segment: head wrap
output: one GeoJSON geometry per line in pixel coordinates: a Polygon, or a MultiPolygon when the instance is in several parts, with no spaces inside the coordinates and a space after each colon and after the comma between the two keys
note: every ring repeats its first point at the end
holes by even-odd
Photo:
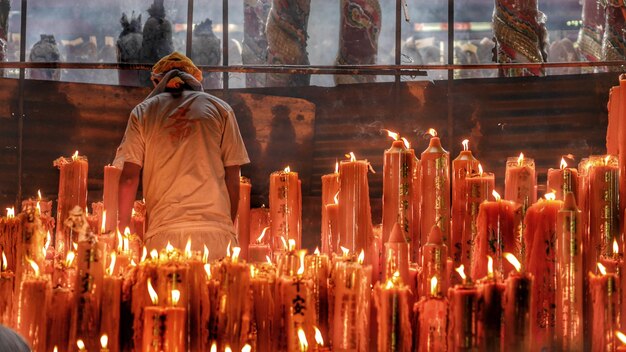
{"type": "MultiPolygon", "coordinates": [[[[151,79],[157,83],[166,75],[166,73],[172,70],[178,70],[193,76],[198,82],[202,82],[202,72],[194,64],[191,59],[178,52],[174,52],[159,60],[152,68],[152,72],[151,79]]],[[[167,83],[167,88],[178,88],[185,83],[184,80],[177,76],[173,76],[167,83]]]]}

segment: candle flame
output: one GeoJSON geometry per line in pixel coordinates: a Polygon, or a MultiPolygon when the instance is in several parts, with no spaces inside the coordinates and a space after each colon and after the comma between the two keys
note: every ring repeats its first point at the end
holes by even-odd
{"type": "Polygon", "coordinates": [[[406,138],[402,137],[401,139],[403,142],[406,149],[410,149],[410,143],[406,138]]]}
{"type": "Polygon", "coordinates": [[[339,173],[339,164],[337,160],[335,164],[335,169],[334,173],[336,174],[339,173]]]}
{"type": "Polygon", "coordinates": [[[602,264],[598,262],[597,265],[599,271],[603,276],[607,274],[606,267],[602,264]]]}
{"type": "Polygon", "coordinates": [[[321,254],[320,249],[319,251],[319,247],[316,247],[315,252],[314,250],[314,255],[316,255],[316,256],[321,254]]]}
{"type": "Polygon", "coordinates": [[[455,270],[464,281],[465,279],[466,281],[467,277],[464,270],[464,265],[462,264],[457,268],[455,270]]]}
{"type": "Polygon", "coordinates": [[[619,246],[617,242],[616,238],[614,238],[612,247],[613,253],[614,254],[616,255],[619,254],[619,246]]]}
{"type": "Polygon", "coordinates": [[[435,129],[431,128],[429,128],[427,132],[427,134],[431,135],[433,137],[437,137],[437,131],[435,129]]]}
{"type": "Polygon", "coordinates": [[[51,235],[49,229],[46,234],[46,242],[44,246],[44,253],[48,249],[51,243],[51,235]]]}
{"type": "Polygon", "coordinates": [[[317,326],[313,326],[315,333],[315,340],[318,345],[323,346],[324,346],[324,340],[321,332],[317,326]]]}
{"type": "Polygon", "coordinates": [[[479,163],[478,167],[479,171],[479,174],[482,178],[483,174],[483,169],[481,164],[479,163]]]}
{"type": "Polygon", "coordinates": [[[363,248],[357,258],[357,262],[360,264],[363,264],[365,255],[364,249],[363,251],[363,248]]]}
{"type": "Polygon", "coordinates": [[[300,276],[304,274],[305,268],[305,260],[306,250],[302,250],[297,254],[299,255],[300,265],[297,271],[297,275],[300,276]]]}
{"type": "Polygon", "coordinates": [[[40,190],[37,191],[38,199],[40,202],[42,199],[42,195],[40,190]]]}
{"type": "Polygon", "coordinates": [[[262,231],[261,235],[256,239],[256,241],[258,244],[262,243],[262,239],[263,239],[267,231],[268,229],[269,231],[269,227],[265,227],[262,231]]]}
{"type": "Polygon", "coordinates": [[[107,268],[107,272],[109,275],[113,275],[116,262],[116,256],[115,252],[111,252],[110,257],[111,257],[111,261],[108,270],[107,268]]]}
{"type": "Polygon", "coordinates": [[[389,137],[393,139],[395,141],[399,140],[399,134],[395,132],[385,129],[382,130],[385,131],[386,131],[388,136],[389,137]]]}
{"type": "Polygon", "coordinates": [[[560,169],[562,170],[566,168],[567,168],[568,164],[567,166],[567,163],[564,158],[562,158],[560,164],[560,169]]]}
{"type": "Polygon", "coordinates": [[[556,198],[556,196],[555,192],[549,192],[551,193],[546,193],[544,196],[545,199],[549,201],[554,201],[556,198]]]}
{"type": "Polygon", "coordinates": [[[488,262],[487,266],[488,272],[488,276],[489,278],[493,278],[494,274],[493,265],[494,262],[492,257],[489,255],[487,255],[488,262]]]}
{"type": "Polygon", "coordinates": [[[241,352],[251,352],[252,350],[252,346],[248,344],[246,344],[246,346],[245,344],[243,348],[242,346],[241,352]]]}
{"type": "Polygon", "coordinates": [[[107,334],[103,334],[100,339],[100,342],[102,349],[106,349],[108,346],[108,338],[107,334]]]}
{"type": "Polygon", "coordinates": [[[210,352],[217,352],[217,347],[216,342],[213,342],[210,349],[210,352]]]}
{"type": "Polygon", "coordinates": [[[231,260],[234,262],[238,262],[239,257],[241,250],[241,248],[239,247],[233,247],[231,260]]]}
{"type": "Polygon", "coordinates": [[[353,152],[349,152],[349,154],[345,154],[346,158],[347,158],[351,161],[349,162],[355,162],[357,160],[355,154],[353,152]]]}
{"type": "Polygon", "coordinates": [[[339,190],[334,196],[333,198],[334,202],[334,204],[339,204],[338,195],[339,197],[339,190]]]}
{"type": "Polygon", "coordinates": [[[170,242],[168,241],[165,249],[168,254],[174,251],[174,248],[170,242]]]}
{"type": "Polygon", "coordinates": [[[272,262],[271,258],[267,255],[266,254],[266,259],[267,263],[272,264],[272,262]]]}
{"type": "Polygon", "coordinates": [[[131,259],[130,266],[133,267],[137,266],[137,265],[134,260],[135,259],[131,259]]]}
{"type": "Polygon", "coordinates": [[[254,265],[250,265],[249,270],[250,268],[250,277],[253,278],[255,277],[255,270],[256,272],[254,265]]]}
{"type": "Polygon", "coordinates": [[[6,271],[7,269],[7,259],[5,254],[3,250],[2,255],[2,261],[1,265],[2,271],[6,271]]]}
{"type": "Polygon", "coordinates": [[[153,304],[154,305],[158,305],[158,295],[154,289],[152,285],[151,280],[149,277],[147,280],[147,287],[150,298],[153,304]]]}
{"type": "Polygon", "coordinates": [[[79,351],[81,351],[85,350],[85,345],[82,339],[78,339],[76,342],[77,348],[78,346],[79,351]]]}
{"type": "Polygon", "coordinates": [[[137,213],[133,207],[131,210],[131,217],[134,217],[132,218],[136,217],[137,213]]]}
{"type": "Polygon", "coordinates": [[[345,247],[341,246],[340,245],[341,252],[342,250],[343,257],[348,257],[349,255],[349,249],[345,247]]]}
{"type": "Polygon", "coordinates": [[[305,332],[304,331],[302,328],[298,328],[297,335],[298,335],[299,343],[301,350],[308,350],[308,343],[305,332]]]}
{"type": "Polygon", "coordinates": [[[626,345],[626,335],[620,331],[616,331],[615,334],[616,336],[622,344],[626,345]]]}
{"type": "Polygon", "coordinates": [[[142,256],[140,260],[140,263],[143,263],[146,259],[148,254],[147,249],[144,245],[142,251],[142,256]]]}
{"type": "Polygon", "coordinates": [[[73,251],[68,251],[68,252],[66,255],[65,263],[66,267],[70,267],[72,265],[75,258],[75,252],[73,251]]]}
{"type": "Polygon", "coordinates": [[[53,352],[58,352],[58,347],[55,345],[53,348],[53,352]]]}
{"type": "Polygon", "coordinates": [[[503,255],[508,262],[514,267],[517,272],[520,272],[521,270],[521,264],[517,258],[513,254],[509,252],[507,252],[503,253],[503,255]]]}
{"type": "Polygon", "coordinates": [[[205,264],[204,265],[204,269],[207,275],[207,279],[210,280],[212,279],[211,266],[211,264],[207,263],[205,264]]]}
{"type": "Polygon", "coordinates": [[[6,208],[7,214],[7,218],[10,219],[14,218],[15,216],[15,208],[13,207],[9,208],[6,208]]]}
{"type": "Polygon", "coordinates": [[[608,155],[604,158],[604,162],[605,166],[608,165],[609,162],[611,157],[612,156],[608,155]]]}
{"type": "Polygon", "coordinates": [[[227,246],[226,252],[226,256],[230,258],[231,256],[231,242],[230,240],[227,246]]]}
{"type": "Polygon", "coordinates": [[[39,277],[40,271],[38,264],[32,260],[30,258],[26,257],[26,260],[30,265],[34,272],[35,276],[35,277],[39,277]]]}
{"type": "Polygon", "coordinates": [[[185,256],[187,259],[191,259],[192,258],[191,243],[191,238],[189,237],[188,239],[184,250],[185,256]]]}
{"type": "Polygon", "coordinates": [[[202,259],[203,263],[208,263],[209,254],[209,250],[205,243],[203,246],[203,255],[202,259]]]}
{"type": "Polygon", "coordinates": [[[150,252],[151,259],[154,260],[158,259],[159,255],[157,250],[156,249],[152,249],[150,252]]]}
{"type": "Polygon", "coordinates": [[[77,242],[73,242],[72,245],[75,251],[79,250],[78,249],[78,244],[77,242]]]}
{"type": "Polygon", "coordinates": [[[36,207],[37,213],[41,215],[41,210],[40,203],[38,200],[36,203],[36,207]]]}
{"type": "Polygon", "coordinates": [[[106,232],[106,216],[107,212],[108,211],[104,210],[102,212],[101,224],[100,233],[103,234],[106,232]]]}
{"type": "Polygon", "coordinates": [[[120,252],[124,251],[123,250],[123,238],[121,233],[119,230],[119,228],[116,229],[117,237],[117,250],[120,252]]]}
{"type": "Polygon", "coordinates": [[[431,296],[437,296],[438,290],[438,280],[437,276],[434,275],[431,279],[430,282],[430,290],[431,296]]]}
{"type": "Polygon", "coordinates": [[[129,252],[129,238],[128,236],[124,236],[123,239],[123,251],[127,253],[129,252]]]}
{"type": "Polygon", "coordinates": [[[288,251],[292,251],[295,250],[296,246],[296,242],[295,239],[288,239],[288,251]]]}
{"type": "Polygon", "coordinates": [[[518,166],[522,166],[524,161],[524,154],[522,153],[521,152],[517,160],[517,162],[518,166]]]}
{"type": "Polygon", "coordinates": [[[79,153],[77,149],[74,154],[72,156],[72,160],[75,161],[78,159],[79,153]]]}
{"type": "Polygon", "coordinates": [[[177,305],[180,299],[181,293],[178,289],[173,289],[171,292],[171,297],[172,305],[177,305]]]}
{"type": "Polygon", "coordinates": [[[463,149],[464,151],[468,151],[469,149],[469,139],[464,139],[462,142],[463,149]]]}
{"type": "Polygon", "coordinates": [[[283,173],[290,173],[291,171],[290,166],[286,166],[288,167],[285,167],[283,171],[285,172],[283,173]]]}

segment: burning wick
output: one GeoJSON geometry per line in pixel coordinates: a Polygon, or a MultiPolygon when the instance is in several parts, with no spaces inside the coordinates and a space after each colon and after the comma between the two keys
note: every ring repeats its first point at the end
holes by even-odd
{"type": "Polygon", "coordinates": [[[493,190],[492,193],[492,195],[497,202],[501,201],[501,197],[497,191],[493,190]]]}
{"type": "Polygon", "coordinates": [[[300,276],[304,274],[305,268],[305,260],[306,250],[302,250],[298,253],[300,261],[300,266],[297,271],[297,275],[300,276]]]}
{"type": "Polygon", "coordinates": [[[619,246],[616,239],[614,238],[612,247],[613,253],[614,258],[617,259],[619,256],[619,246]]]}
{"type": "Polygon", "coordinates": [[[464,271],[464,265],[462,264],[457,268],[455,270],[459,275],[463,281],[464,285],[467,281],[467,277],[464,271]]]}
{"type": "Polygon", "coordinates": [[[290,173],[291,171],[290,166],[286,166],[288,167],[285,167],[283,171],[285,172],[283,173],[290,173]]]}
{"type": "Polygon", "coordinates": [[[307,351],[308,349],[308,343],[305,332],[304,331],[302,328],[298,328],[297,335],[298,335],[299,343],[301,351],[307,351]]]}
{"type": "Polygon", "coordinates": [[[481,164],[479,163],[478,167],[479,171],[479,176],[481,176],[482,178],[483,174],[483,169],[481,164]]]}
{"type": "Polygon", "coordinates": [[[72,160],[75,161],[78,159],[79,154],[78,150],[76,150],[72,157],[72,160]]]}
{"type": "Polygon", "coordinates": [[[324,340],[321,332],[316,325],[315,327],[314,325],[315,337],[316,343],[321,346],[324,346],[324,340]]]}
{"type": "Polygon", "coordinates": [[[524,158],[524,154],[522,153],[521,152],[517,160],[517,163],[519,167],[523,166],[524,158]]]}
{"type": "Polygon", "coordinates": [[[464,151],[468,151],[469,149],[469,139],[464,139],[462,142],[463,149],[464,151]]]}
{"type": "Polygon", "coordinates": [[[429,131],[428,129],[427,134],[431,135],[433,137],[437,137],[437,131],[435,129],[431,128],[429,128],[429,131]]]}
{"type": "Polygon", "coordinates": [[[363,248],[357,258],[357,262],[362,265],[364,263],[364,259],[365,255],[363,248]]]}
{"type": "Polygon", "coordinates": [[[509,252],[505,252],[503,255],[508,262],[513,266],[518,273],[521,271],[521,264],[517,258],[513,254],[509,252]]]}
{"type": "Polygon", "coordinates": [[[154,306],[158,305],[158,295],[154,289],[151,283],[151,279],[149,277],[147,280],[147,287],[150,298],[154,306]]]}
{"type": "Polygon", "coordinates": [[[399,140],[399,134],[386,129],[383,129],[383,131],[386,131],[388,136],[389,137],[393,139],[395,141],[399,140]]]}
{"type": "Polygon", "coordinates": [[[438,287],[438,278],[435,276],[433,276],[430,281],[430,290],[431,296],[436,297],[438,292],[437,285],[438,287]]]}
{"type": "Polygon", "coordinates": [[[623,345],[626,345],[626,335],[620,331],[616,331],[615,334],[616,336],[623,345]]]}
{"type": "Polygon", "coordinates": [[[78,339],[76,343],[77,347],[78,347],[79,351],[86,351],[85,349],[85,345],[82,339],[78,339]]]}
{"type": "Polygon", "coordinates": [[[556,196],[555,192],[549,192],[551,193],[546,193],[544,196],[545,199],[549,201],[554,201],[556,198],[556,196]]]}
{"type": "Polygon", "coordinates": [[[567,168],[568,165],[567,164],[564,158],[562,158],[560,164],[560,169],[562,170],[566,168],[567,168]]]}
{"type": "Polygon", "coordinates": [[[338,161],[336,161],[335,166],[335,172],[333,173],[338,174],[339,172],[339,165],[338,161]]]}
{"type": "Polygon", "coordinates": [[[599,263],[597,263],[597,265],[598,269],[601,274],[601,275],[605,276],[607,273],[606,268],[603,264],[599,263]]]}
{"type": "Polygon", "coordinates": [[[402,137],[401,139],[403,142],[406,149],[410,149],[410,144],[408,140],[406,138],[402,137]]]}
{"type": "Polygon", "coordinates": [[[269,227],[265,227],[262,231],[261,235],[256,239],[256,243],[259,244],[263,243],[262,242],[262,238],[263,239],[267,231],[268,229],[269,231],[269,227]]]}
{"type": "Polygon", "coordinates": [[[107,334],[103,334],[100,339],[100,341],[102,349],[107,349],[108,345],[108,338],[107,334]]]}
{"type": "Polygon", "coordinates": [[[350,154],[345,154],[346,158],[347,158],[351,161],[349,162],[353,162],[357,161],[355,154],[352,152],[348,153],[350,154]]]}
{"type": "Polygon", "coordinates": [[[494,276],[493,263],[493,259],[491,256],[487,255],[488,261],[487,269],[488,267],[488,273],[487,277],[489,278],[493,278],[494,276]]]}

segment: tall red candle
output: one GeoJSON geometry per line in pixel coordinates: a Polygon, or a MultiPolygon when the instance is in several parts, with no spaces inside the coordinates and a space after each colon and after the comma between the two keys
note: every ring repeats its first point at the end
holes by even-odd
{"type": "Polygon", "coordinates": [[[421,154],[421,214],[421,235],[420,242],[414,245],[421,247],[427,242],[427,237],[433,225],[439,226],[442,232],[443,239],[443,243],[449,247],[450,239],[450,230],[449,226],[450,218],[450,166],[449,153],[444,150],[435,130],[432,129],[428,131],[432,136],[428,148],[421,154]]]}
{"type": "Polygon", "coordinates": [[[557,348],[561,350],[575,350],[584,346],[583,313],[583,292],[584,280],[582,248],[581,214],[576,205],[574,193],[566,192],[564,200],[564,204],[557,216],[556,272],[558,273],[556,297],[556,326],[557,348]]]}
{"type": "Polygon", "coordinates": [[[396,223],[386,243],[385,243],[383,279],[386,280],[391,278],[395,272],[399,272],[403,282],[410,284],[410,279],[409,268],[410,264],[409,253],[409,245],[406,240],[405,236],[400,224],[396,223]]]}
{"type": "Polygon", "coordinates": [[[618,243],[621,243],[619,236],[619,179],[617,162],[617,158],[610,156],[593,156],[589,158],[591,165],[589,171],[589,210],[590,214],[589,221],[590,233],[589,252],[589,256],[587,263],[591,266],[599,260],[600,255],[610,256],[613,239],[617,238],[618,243]]]}
{"type": "Polygon", "coordinates": [[[533,304],[533,279],[532,275],[522,269],[520,262],[510,253],[505,253],[505,257],[511,262],[515,268],[509,275],[505,283],[505,289],[503,303],[504,308],[503,325],[503,351],[523,352],[530,351],[531,341],[531,321],[533,320],[531,314],[531,308],[533,304]]]}
{"type": "Polygon", "coordinates": [[[403,352],[407,352],[411,351],[412,337],[412,332],[410,320],[409,303],[409,289],[407,285],[402,283],[398,273],[385,283],[380,282],[375,285],[374,292],[374,296],[378,317],[377,351],[382,352],[392,351],[403,352]]]}
{"type": "MultiPolygon", "coordinates": [[[[86,156],[80,156],[77,151],[72,157],[68,158],[62,157],[54,161],[54,166],[58,167],[60,171],[59,186],[59,192],[57,202],[57,233],[64,228],[62,225],[68,216],[71,210],[76,206],[86,210],[87,196],[88,164],[86,156]]],[[[55,248],[63,257],[71,245],[63,236],[57,236],[55,248]]]]}
{"type": "Polygon", "coordinates": [[[616,273],[607,273],[602,264],[598,265],[600,273],[596,275],[589,273],[589,280],[592,308],[591,350],[595,352],[598,351],[613,351],[616,343],[614,333],[618,326],[619,306],[620,296],[616,273]]]}
{"type": "Polygon", "coordinates": [[[122,171],[122,169],[110,165],[104,166],[104,175],[103,200],[104,208],[107,212],[106,221],[104,227],[106,233],[114,231],[117,229],[118,212],[118,191],[119,181],[122,171]]]}
{"type": "Polygon", "coordinates": [[[316,319],[315,324],[320,330],[323,336],[328,336],[329,332],[329,312],[328,308],[329,304],[328,295],[328,281],[330,273],[330,264],[328,256],[319,252],[317,249],[313,255],[307,255],[305,258],[305,275],[311,279],[313,283],[313,291],[312,296],[314,301],[315,317],[316,319]]]}
{"type": "Polygon", "coordinates": [[[296,248],[301,248],[301,233],[302,229],[300,187],[297,172],[292,172],[289,167],[282,171],[273,172],[270,176],[270,196],[269,194],[270,206],[272,248],[274,251],[282,249],[282,245],[281,236],[286,240],[291,239],[296,240],[296,248]]]}
{"type": "Polygon", "coordinates": [[[414,345],[418,351],[429,352],[434,352],[445,351],[447,346],[448,305],[446,298],[439,295],[440,290],[437,288],[438,282],[437,278],[433,277],[430,281],[430,291],[429,295],[416,303],[414,308],[415,322],[418,325],[414,327],[414,345]]]}
{"type": "MultiPolygon", "coordinates": [[[[250,211],[250,230],[251,236],[255,236],[260,233],[267,227],[269,231],[270,223],[270,216],[269,209],[264,206],[257,208],[252,208],[250,211]]],[[[269,232],[267,235],[266,241],[271,241],[269,232]]]]}
{"type": "Polygon", "coordinates": [[[334,198],[339,190],[339,165],[337,161],[335,165],[335,172],[330,174],[324,175],[321,177],[322,185],[322,193],[321,198],[322,202],[321,207],[321,247],[322,253],[329,254],[336,252],[336,241],[333,241],[333,236],[329,232],[327,209],[327,205],[334,203],[334,198]]]}
{"type": "Polygon", "coordinates": [[[519,157],[511,157],[507,159],[505,174],[505,194],[504,199],[513,201],[521,205],[526,209],[531,205],[536,202],[537,198],[536,189],[535,163],[533,158],[525,158],[522,152],[519,157]]]}
{"type": "MultiPolygon", "coordinates": [[[[463,149],[457,158],[452,161],[452,212],[451,235],[451,245],[450,250],[455,266],[463,264],[469,268],[469,261],[462,261],[463,253],[463,248],[466,241],[464,234],[471,234],[471,229],[464,231],[468,223],[467,219],[471,218],[472,210],[475,210],[474,219],[478,211],[478,205],[473,209],[469,202],[468,195],[472,193],[467,191],[465,179],[470,175],[478,173],[479,162],[468,148],[469,140],[463,140],[463,149]]],[[[490,195],[490,190],[485,194],[490,195]]]]}
{"type": "Polygon", "coordinates": [[[238,239],[238,244],[241,249],[241,258],[248,260],[248,247],[251,242],[250,221],[250,204],[251,190],[252,186],[249,179],[245,177],[240,177],[240,187],[238,209],[236,218],[234,223],[238,239]]]}
{"type": "Polygon", "coordinates": [[[421,296],[426,296],[430,291],[430,281],[432,277],[436,277],[439,283],[436,287],[438,290],[437,295],[443,296],[447,289],[447,267],[448,249],[443,240],[443,235],[441,229],[434,224],[429,234],[427,243],[423,247],[422,267],[421,276],[419,281],[420,285],[418,294],[421,296]]]}
{"type": "Polygon", "coordinates": [[[477,288],[470,282],[466,279],[463,269],[463,265],[457,269],[463,280],[463,284],[457,285],[448,290],[449,311],[448,320],[448,351],[468,351],[477,350],[477,334],[478,318],[477,314],[478,294],[477,288]]]}
{"type": "Polygon", "coordinates": [[[46,352],[46,325],[47,321],[46,317],[47,307],[49,303],[51,294],[50,289],[50,284],[48,279],[40,275],[38,265],[32,261],[28,261],[32,268],[32,275],[30,274],[21,282],[19,299],[18,303],[16,321],[16,330],[28,343],[33,352],[46,352]]]}
{"type": "Polygon", "coordinates": [[[411,242],[414,246],[411,246],[411,262],[419,262],[419,258],[420,248],[417,246],[420,244],[421,234],[421,161],[416,157],[414,161],[412,173],[413,177],[412,188],[412,196],[413,230],[411,242]]]}
{"type": "Polygon", "coordinates": [[[579,184],[578,170],[575,168],[568,168],[568,165],[562,157],[559,169],[549,169],[547,175],[547,192],[554,192],[557,200],[563,200],[566,193],[573,192],[576,197],[578,194],[579,189],[578,182],[579,184]]]}
{"type": "MultiPolygon", "coordinates": [[[[480,163],[478,167],[479,171],[475,174],[469,175],[464,179],[465,187],[465,212],[462,213],[460,219],[462,219],[464,224],[461,230],[461,248],[463,256],[458,258],[458,247],[454,249],[457,251],[454,255],[455,265],[463,264],[468,267],[472,267],[472,258],[473,250],[478,233],[478,220],[480,207],[482,203],[488,200],[495,188],[495,176],[491,173],[484,173],[480,163]]],[[[485,275],[477,276],[472,272],[472,276],[477,278],[485,275]]]]}
{"type": "Polygon", "coordinates": [[[488,257],[490,263],[487,277],[480,280],[478,286],[478,293],[479,297],[478,304],[478,345],[480,351],[501,351],[502,339],[501,328],[502,324],[503,308],[502,304],[505,286],[494,274],[493,265],[493,259],[488,257]]]}

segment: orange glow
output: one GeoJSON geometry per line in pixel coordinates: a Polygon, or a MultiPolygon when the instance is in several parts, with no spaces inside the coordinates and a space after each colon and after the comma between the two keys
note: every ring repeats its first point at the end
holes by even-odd
{"type": "Polygon", "coordinates": [[[297,275],[301,276],[302,275],[304,274],[305,268],[305,260],[306,250],[302,250],[298,253],[300,261],[300,266],[297,271],[297,275]]]}
{"type": "Polygon", "coordinates": [[[231,260],[236,263],[237,262],[238,262],[239,257],[241,250],[241,248],[239,247],[233,247],[232,251],[232,255],[231,260]]]}
{"type": "Polygon", "coordinates": [[[463,150],[466,151],[470,150],[469,149],[469,139],[466,139],[462,141],[463,150]]]}
{"type": "Polygon", "coordinates": [[[7,214],[7,218],[10,219],[14,218],[15,216],[15,208],[13,207],[9,208],[6,208],[7,214]]]}
{"type": "Polygon", "coordinates": [[[203,255],[202,259],[203,263],[208,263],[209,254],[209,250],[205,243],[203,246],[203,255]]]}
{"type": "Polygon", "coordinates": [[[482,178],[483,174],[483,169],[481,164],[479,163],[478,167],[479,171],[479,174],[482,178]]]}
{"type": "Polygon", "coordinates": [[[66,253],[65,265],[66,267],[70,267],[72,265],[75,258],[75,252],[71,251],[68,251],[67,255],[66,253]]]}
{"type": "Polygon", "coordinates": [[[345,155],[350,161],[351,162],[355,162],[357,160],[355,154],[353,152],[349,152],[351,153],[345,155]]]}
{"type": "Polygon", "coordinates": [[[147,287],[149,295],[151,300],[154,305],[158,305],[158,295],[154,289],[151,283],[151,279],[149,277],[147,280],[147,287]]]}
{"type": "Polygon", "coordinates": [[[113,252],[110,254],[111,260],[108,270],[107,268],[107,272],[109,275],[113,275],[116,262],[116,256],[115,252],[113,252]]]}
{"type": "Polygon", "coordinates": [[[252,346],[248,344],[247,344],[242,347],[241,352],[251,352],[252,350],[252,346]]]}
{"type": "Polygon", "coordinates": [[[256,239],[256,241],[258,244],[262,243],[262,239],[263,239],[267,231],[268,229],[269,231],[269,227],[265,227],[262,231],[261,235],[256,239]]]}
{"type": "Polygon", "coordinates": [[[496,201],[500,201],[501,200],[501,196],[500,195],[497,191],[493,190],[492,193],[492,195],[496,201]]]}
{"type": "Polygon", "coordinates": [[[189,237],[186,244],[184,252],[187,259],[191,259],[192,258],[191,243],[191,238],[189,237]]]}
{"type": "Polygon", "coordinates": [[[549,192],[551,193],[546,193],[544,196],[545,199],[549,201],[554,201],[556,198],[556,196],[555,192],[549,192]]]}
{"type": "Polygon", "coordinates": [[[100,233],[103,234],[106,232],[106,210],[104,210],[102,211],[102,215],[101,224],[100,233]]]}
{"type": "Polygon", "coordinates": [[[456,268],[455,270],[464,281],[465,279],[466,281],[467,277],[465,273],[464,265],[463,264],[456,268]]]}
{"type": "Polygon", "coordinates": [[[338,161],[336,161],[335,166],[335,173],[339,173],[339,165],[338,161]]]}
{"type": "Polygon", "coordinates": [[[146,259],[148,254],[147,249],[144,245],[142,252],[142,256],[140,260],[140,263],[144,262],[146,259]]]}
{"type": "Polygon", "coordinates": [[[514,267],[517,272],[520,272],[521,270],[521,264],[517,258],[513,254],[509,252],[507,252],[503,253],[503,255],[508,262],[514,267]]]}
{"type": "Polygon", "coordinates": [[[437,291],[438,291],[437,287],[438,283],[438,278],[435,276],[433,276],[430,281],[430,290],[431,296],[437,296],[437,291]]]}
{"type": "Polygon", "coordinates": [[[249,267],[250,271],[250,277],[253,278],[255,277],[255,273],[256,271],[254,265],[251,264],[249,267]]]}
{"type": "Polygon", "coordinates": [[[616,331],[615,334],[616,336],[622,344],[626,345],[626,335],[620,331],[616,331]]]}
{"type": "Polygon", "coordinates": [[[567,163],[564,158],[562,158],[560,164],[560,169],[562,170],[566,168],[567,168],[568,164],[567,166],[567,163]]]}
{"type": "Polygon", "coordinates": [[[79,351],[85,351],[85,345],[82,339],[78,339],[76,343],[77,347],[78,347],[79,351]]]}
{"type": "Polygon", "coordinates": [[[611,157],[612,156],[608,155],[604,158],[604,162],[605,166],[608,165],[609,161],[610,161],[611,157]]]}
{"type": "Polygon", "coordinates": [[[288,242],[288,251],[292,251],[295,250],[296,247],[296,243],[295,239],[289,239],[288,242]]]}
{"type": "Polygon", "coordinates": [[[181,295],[180,291],[176,289],[173,289],[171,292],[171,297],[172,303],[173,305],[177,305],[180,299],[180,295],[181,295]]]}
{"type": "Polygon", "coordinates": [[[317,248],[316,246],[315,252],[314,250],[314,255],[320,255],[321,253],[318,246],[317,248]]]}
{"type": "Polygon", "coordinates": [[[226,257],[231,257],[231,242],[230,240],[227,246],[226,253],[226,257]]]}
{"type": "Polygon", "coordinates": [[[437,131],[435,129],[431,128],[430,127],[427,133],[428,134],[432,136],[433,137],[437,137],[437,131]]]}
{"type": "Polygon", "coordinates": [[[103,334],[100,339],[100,342],[102,349],[107,349],[108,345],[108,338],[107,334],[103,334]]]}
{"type": "Polygon", "coordinates": [[[324,346],[324,340],[321,332],[316,325],[315,327],[314,325],[315,337],[316,343],[321,346],[324,346]]]}
{"type": "Polygon", "coordinates": [[[307,351],[308,349],[308,343],[305,332],[304,331],[302,328],[298,328],[298,329],[297,333],[299,342],[300,348],[302,351],[307,351]]]}
{"type": "Polygon", "coordinates": [[[42,195],[40,190],[37,191],[38,199],[40,202],[42,199],[42,195]]]}
{"type": "Polygon", "coordinates": [[[333,198],[334,202],[334,204],[339,204],[338,195],[339,197],[339,191],[338,191],[333,198]]]}
{"type": "Polygon", "coordinates": [[[72,160],[75,161],[78,159],[79,154],[78,150],[76,150],[72,157],[72,160]]]}
{"type": "Polygon", "coordinates": [[[213,342],[210,349],[210,352],[217,352],[217,347],[216,342],[213,342]]]}
{"type": "Polygon", "coordinates": [[[117,250],[120,252],[124,251],[123,250],[123,238],[119,230],[119,229],[116,230],[117,234],[117,250]]]}
{"type": "Polygon", "coordinates": [[[410,149],[410,144],[408,140],[406,138],[402,137],[401,139],[403,142],[406,149],[410,149]]]}
{"type": "Polygon", "coordinates": [[[340,245],[341,252],[342,250],[343,257],[348,257],[349,255],[349,249],[345,247],[341,246],[340,245]]]}
{"type": "Polygon", "coordinates": [[[150,255],[152,260],[154,260],[158,259],[159,255],[157,250],[155,249],[154,249],[150,251],[150,255]]]}
{"type": "Polygon", "coordinates": [[[38,200],[36,203],[36,207],[37,213],[41,215],[41,210],[40,203],[38,200]]]}
{"type": "Polygon", "coordinates": [[[358,256],[357,261],[359,264],[363,264],[365,255],[363,248],[358,256]]]}
{"type": "Polygon", "coordinates": [[[524,161],[524,154],[522,153],[521,152],[517,160],[517,162],[518,166],[522,166],[524,161]]]}
{"type": "Polygon", "coordinates": [[[288,166],[284,168],[284,173],[290,173],[291,171],[290,166],[288,166]]]}
{"type": "Polygon", "coordinates": [[[35,277],[39,277],[40,271],[39,267],[36,262],[27,257],[26,256],[26,260],[30,265],[34,272],[35,276],[35,277]]]}
{"type": "Polygon", "coordinates": [[[602,264],[598,262],[597,265],[599,271],[603,276],[607,274],[606,267],[602,264]]]}
{"type": "Polygon", "coordinates": [[[395,141],[399,140],[399,134],[395,132],[386,129],[382,129],[387,132],[388,136],[394,140],[395,141]]]}
{"type": "Polygon", "coordinates": [[[619,254],[619,246],[616,239],[614,238],[612,249],[613,250],[613,254],[615,255],[619,254]]]}
{"type": "Polygon", "coordinates": [[[207,264],[209,263],[205,264],[204,265],[204,269],[207,275],[207,279],[210,280],[212,279],[211,266],[211,264],[207,264]]]}
{"type": "Polygon", "coordinates": [[[493,259],[491,256],[487,255],[488,261],[488,266],[487,264],[488,272],[488,276],[489,278],[493,278],[494,274],[493,265],[493,259]]]}

